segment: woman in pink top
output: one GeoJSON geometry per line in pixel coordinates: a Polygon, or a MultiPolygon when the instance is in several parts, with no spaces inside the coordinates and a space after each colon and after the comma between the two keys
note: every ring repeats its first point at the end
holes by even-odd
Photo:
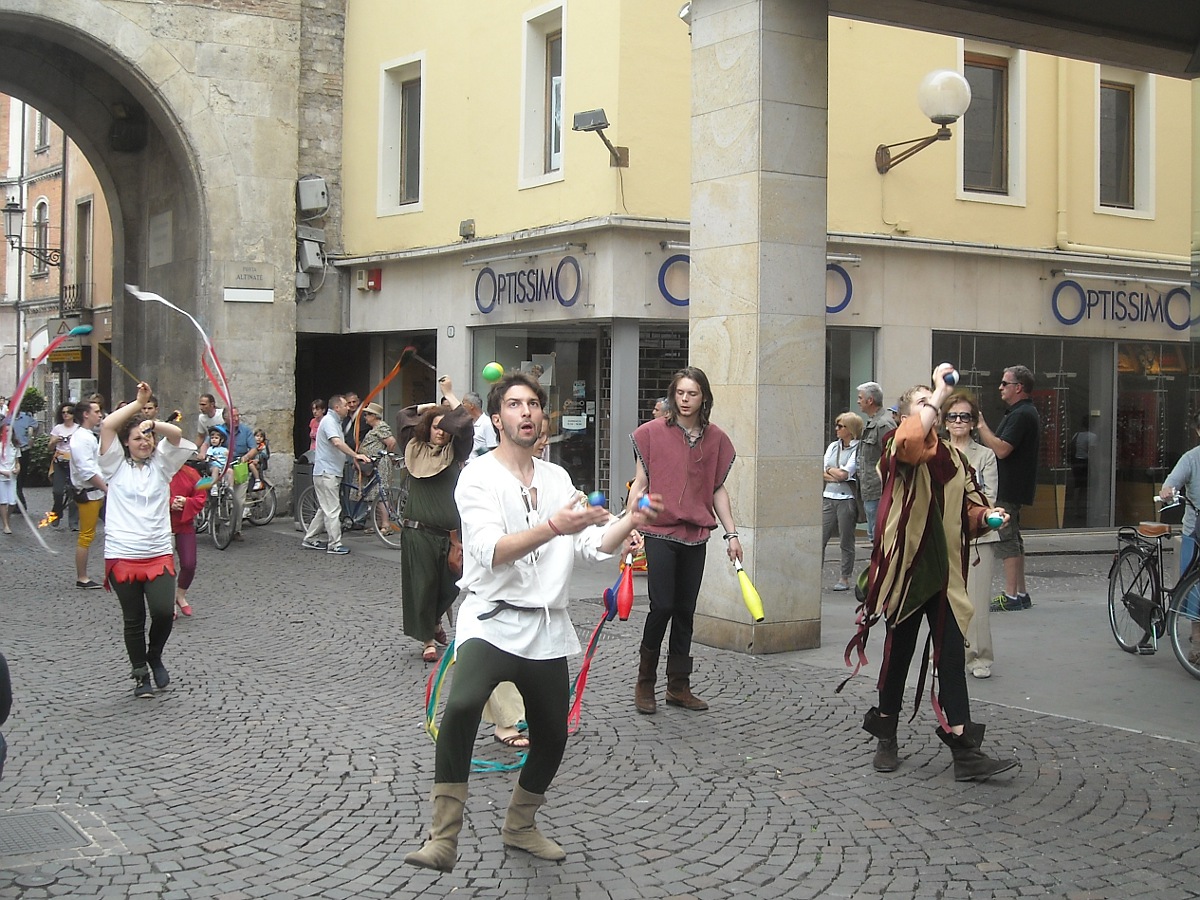
{"type": "Polygon", "coordinates": [[[650,608],[643,635],[635,697],[636,710],[647,715],[656,712],[655,684],[662,640],[671,626],[668,649],[666,703],[697,711],[707,710],[708,704],[690,691],[691,658],[690,651],[696,602],[704,570],[707,539],[719,521],[730,560],[742,559],[742,549],[735,527],[729,494],[724,484],[736,455],[729,437],[709,420],[714,398],[703,370],[689,366],[675,373],[668,392],[669,415],[643,424],[631,435],[638,463],[630,495],[639,496],[646,491],[662,496],[664,507],[653,523],[642,528],[645,540],[650,608]]]}
{"type": "Polygon", "coordinates": [[[309,425],[310,445],[308,449],[315,452],[317,432],[321,421],[324,417],[327,411],[326,402],[322,399],[318,398],[311,403],[312,418],[309,425]]]}

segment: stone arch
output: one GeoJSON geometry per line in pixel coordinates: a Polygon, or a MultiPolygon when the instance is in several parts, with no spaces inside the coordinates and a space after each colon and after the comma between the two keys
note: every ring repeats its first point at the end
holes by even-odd
{"type": "MultiPolygon", "coordinates": [[[[137,283],[162,295],[194,315],[222,350],[239,405],[269,427],[290,429],[293,388],[295,309],[288,283],[294,268],[300,0],[272,0],[271,4],[234,0],[216,6],[185,3],[128,4],[97,0],[0,0],[0,90],[24,100],[53,118],[87,157],[101,183],[113,228],[113,348],[115,355],[175,404],[190,410],[205,385],[196,333],[180,316],[156,304],[143,304],[123,294],[124,283],[137,283]],[[230,263],[252,263],[277,273],[278,301],[270,305],[223,302],[223,272],[230,263]]],[[[128,377],[114,372],[114,385],[130,388],[128,377]]]]}

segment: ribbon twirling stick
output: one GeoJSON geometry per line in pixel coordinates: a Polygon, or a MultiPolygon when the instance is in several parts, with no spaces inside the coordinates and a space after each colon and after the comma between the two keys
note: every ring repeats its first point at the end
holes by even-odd
{"type": "MultiPolygon", "coordinates": [[[[69,338],[90,334],[93,329],[91,325],[80,325],[63,334],[56,336],[33,361],[29,368],[23,373],[10,400],[9,412],[0,423],[4,427],[0,427],[0,452],[4,449],[10,439],[13,420],[19,411],[24,396],[38,366],[69,338]]],[[[25,506],[18,501],[18,507],[31,532],[42,547],[49,552],[56,553],[48,545],[27,513],[25,506]]]]}
{"type": "Polygon", "coordinates": [[[142,380],[132,372],[119,360],[114,356],[101,344],[96,344],[97,348],[119,369],[133,380],[135,384],[140,383],[142,380]]]}
{"type": "MultiPolygon", "coordinates": [[[[201,337],[205,349],[201,356],[202,368],[232,420],[232,406],[231,395],[225,373],[212,341],[197,320],[189,313],[154,292],[142,291],[137,285],[125,284],[126,289],[130,294],[143,302],[155,301],[185,316],[192,324],[201,337]]],[[[234,459],[233,453],[229,452],[222,475],[229,471],[234,459]]]]}

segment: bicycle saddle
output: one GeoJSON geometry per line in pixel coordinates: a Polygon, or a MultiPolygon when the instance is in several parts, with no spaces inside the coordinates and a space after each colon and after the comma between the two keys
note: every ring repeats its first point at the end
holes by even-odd
{"type": "Polygon", "coordinates": [[[1170,535],[1171,529],[1169,525],[1155,522],[1140,522],[1137,527],[1137,531],[1140,536],[1150,539],[1154,539],[1170,535]]]}

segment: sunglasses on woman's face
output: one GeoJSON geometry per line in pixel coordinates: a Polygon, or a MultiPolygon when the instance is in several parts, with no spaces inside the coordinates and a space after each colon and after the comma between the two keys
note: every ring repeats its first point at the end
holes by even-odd
{"type": "Polygon", "coordinates": [[[968,412],[950,412],[945,415],[945,421],[950,422],[959,421],[968,423],[973,422],[973,414],[968,412]]]}

